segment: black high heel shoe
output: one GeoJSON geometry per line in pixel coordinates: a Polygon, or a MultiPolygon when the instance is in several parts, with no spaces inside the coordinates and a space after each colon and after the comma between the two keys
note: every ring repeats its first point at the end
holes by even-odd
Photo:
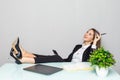
{"type": "Polygon", "coordinates": [[[15,63],[20,64],[22,64],[20,60],[17,58],[16,59],[17,55],[15,58],[13,51],[15,50],[12,48],[11,47],[10,56],[11,56],[15,59],[15,63]]]}
{"type": "Polygon", "coordinates": [[[21,59],[22,57],[22,52],[19,46],[19,39],[18,37],[16,45],[15,46],[15,47],[18,52],[17,55],[16,53],[17,58],[21,59]]]}

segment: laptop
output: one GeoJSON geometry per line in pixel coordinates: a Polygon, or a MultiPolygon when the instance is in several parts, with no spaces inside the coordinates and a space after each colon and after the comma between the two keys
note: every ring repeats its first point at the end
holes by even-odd
{"type": "Polygon", "coordinates": [[[35,64],[37,65],[30,66],[22,69],[24,70],[33,72],[42,74],[46,75],[50,75],[60,71],[64,69],[56,67],[40,64],[35,64]]]}

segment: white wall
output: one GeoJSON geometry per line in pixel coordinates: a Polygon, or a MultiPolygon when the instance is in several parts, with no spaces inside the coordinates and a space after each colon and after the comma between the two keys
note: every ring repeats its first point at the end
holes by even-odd
{"type": "Polygon", "coordinates": [[[5,63],[14,61],[9,55],[10,48],[12,43],[16,38],[18,35],[20,38],[20,42],[23,47],[29,51],[32,52],[40,54],[53,54],[51,50],[56,49],[63,58],[67,57],[68,55],[72,50],[75,45],[81,43],[83,35],[89,28],[93,27],[97,29],[101,32],[106,32],[107,34],[106,36],[102,37],[102,43],[104,47],[113,53],[117,62],[114,68],[119,72],[120,67],[119,56],[120,50],[119,46],[120,42],[120,35],[119,37],[120,31],[120,27],[119,29],[120,23],[120,11],[119,7],[120,0],[0,0],[0,65],[2,65],[5,63]]]}

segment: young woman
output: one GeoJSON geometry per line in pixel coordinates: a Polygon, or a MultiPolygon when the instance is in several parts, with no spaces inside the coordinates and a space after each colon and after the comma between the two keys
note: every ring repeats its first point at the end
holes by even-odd
{"type": "Polygon", "coordinates": [[[18,64],[27,63],[37,63],[52,62],[84,62],[88,60],[90,56],[90,55],[94,49],[96,49],[100,47],[100,42],[101,36],[100,34],[96,29],[92,28],[88,30],[84,35],[83,39],[83,43],[80,45],[76,45],[75,47],[68,57],[69,58],[64,59],[62,58],[57,54],[48,56],[44,55],[35,54],[28,52],[25,50],[20,46],[19,45],[19,37],[12,45],[12,49],[11,47],[10,55],[14,58],[16,63],[18,64]]]}

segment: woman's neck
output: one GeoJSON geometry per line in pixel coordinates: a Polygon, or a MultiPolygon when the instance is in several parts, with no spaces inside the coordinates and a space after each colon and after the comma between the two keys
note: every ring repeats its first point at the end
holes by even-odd
{"type": "Polygon", "coordinates": [[[92,43],[90,42],[83,42],[84,45],[90,45],[92,43]]]}

